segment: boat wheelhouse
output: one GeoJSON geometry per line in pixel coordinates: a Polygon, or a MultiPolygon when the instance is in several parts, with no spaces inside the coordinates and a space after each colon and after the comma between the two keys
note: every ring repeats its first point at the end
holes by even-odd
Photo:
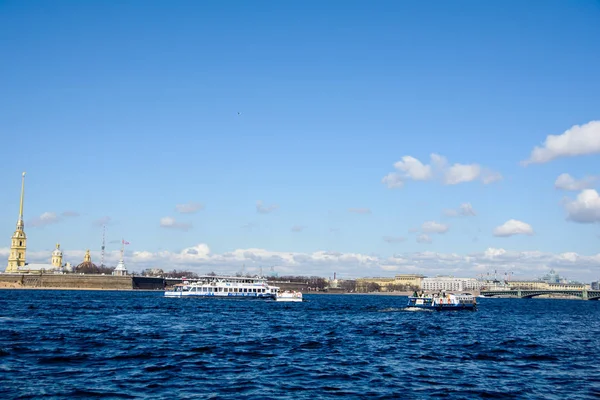
{"type": "Polygon", "coordinates": [[[172,290],[165,291],[164,296],[169,297],[185,297],[189,296],[208,297],[231,298],[270,299],[275,299],[279,290],[279,287],[269,285],[266,278],[256,277],[210,276],[206,275],[193,280],[186,280],[184,283],[175,285],[172,290]]]}
{"type": "Polygon", "coordinates": [[[408,299],[407,308],[415,308],[435,310],[443,311],[450,310],[477,310],[476,297],[469,293],[456,294],[448,293],[443,293],[441,294],[423,294],[415,296],[409,296],[408,299]]]}

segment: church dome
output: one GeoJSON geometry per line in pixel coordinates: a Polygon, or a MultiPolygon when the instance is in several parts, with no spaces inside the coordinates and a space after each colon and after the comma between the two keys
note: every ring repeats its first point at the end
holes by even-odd
{"type": "Polygon", "coordinates": [[[91,261],[91,257],[89,249],[86,252],[83,262],[76,266],[75,271],[75,273],[94,274],[99,274],[100,272],[99,268],[91,261]]]}
{"type": "Polygon", "coordinates": [[[92,274],[99,274],[100,272],[99,268],[94,263],[90,262],[83,262],[78,265],[77,265],[75,269],[75,273],[92,274]]]}
{"type": "Polygon", "coordinates": [[[60,249],[60,244],[57,244],[55,249],[52,254],[54,256],[62,256],[63,254],[61,250],[60,249]]]}

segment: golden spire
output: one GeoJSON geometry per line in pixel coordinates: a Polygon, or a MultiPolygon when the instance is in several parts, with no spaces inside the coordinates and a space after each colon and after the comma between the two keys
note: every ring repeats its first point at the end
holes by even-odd
{"type": "Polygon", "coordinates": [[[20,204],[19,219],[17,225],[21,227],[23,227],[23,214],[24,194],[24,186],[25,172],[23,172],[22,175],[22,184],[21,195],[20,204]]]}

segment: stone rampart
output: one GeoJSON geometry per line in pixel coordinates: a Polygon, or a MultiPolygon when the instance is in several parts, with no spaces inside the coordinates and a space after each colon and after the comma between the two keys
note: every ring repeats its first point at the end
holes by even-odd
{"type": "Polygon", "coordinates": [[[133,289],[132,276],[93,275],[57,274],[0,274],[0,287],[9,288],[26,288],[69,289],[93,289],[116,290],[129,290],[133,289]]]}

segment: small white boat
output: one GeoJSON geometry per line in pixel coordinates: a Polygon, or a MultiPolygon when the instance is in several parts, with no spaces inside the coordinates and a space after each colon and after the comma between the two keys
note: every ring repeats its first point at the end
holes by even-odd
{"type": "Polygon", "coordinates": [[[302,302],[303,300],[302,294],[301,292],[293,291],[285,291],[281,292],[277,292],[276,297],[276,301],[281,302],[302,302]]]}
{"type": "Polygon", "coordinates": [[[473,311],[477,309],[476,297],[469,293],[456,294],[448,293],[449,294],[443,293],[443,294],[412,296],[408,297],[407,308],[414,308],[436,310],[440,311],[453,310],[471,310],[473,311]]]}

